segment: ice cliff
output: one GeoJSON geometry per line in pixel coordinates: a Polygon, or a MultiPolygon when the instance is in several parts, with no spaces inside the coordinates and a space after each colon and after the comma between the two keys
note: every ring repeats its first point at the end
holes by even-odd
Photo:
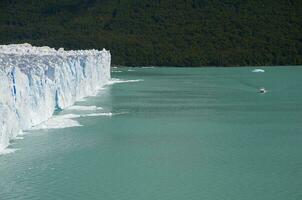
{"type": "Polygon", "coordinates": [[[56,50],[48,47],[35,47],[28,44],[21,44],[17,45],[0,45],[0,151],[9,146],[9,140],[13,138],[21,132],[30,128],[50,118],[56,109],[64,109],[83,97],[92,95],[110,79],[110,67],[111,57],[110,52],[103,49],[103,51],[91,50],[66,51],[63,49],[56,50]]]}

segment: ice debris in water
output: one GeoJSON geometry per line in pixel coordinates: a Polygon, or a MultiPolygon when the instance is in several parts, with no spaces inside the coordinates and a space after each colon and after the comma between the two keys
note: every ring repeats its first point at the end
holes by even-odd
{"type": "Polygon", "coordinates": [[[255,69],[251,72],[259,73],[260,72],[265,72],[265,70],[261,69],[255,69]]]}

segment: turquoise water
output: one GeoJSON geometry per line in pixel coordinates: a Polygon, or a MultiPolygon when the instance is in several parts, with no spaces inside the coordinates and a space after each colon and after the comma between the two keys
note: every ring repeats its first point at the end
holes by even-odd
{"type": "Polygon", "coordinates": [[[76,119],[83,126],[61,129],[31,131],[21,140],[13,141],[11,148],[20,149],[14,153],[0,156],[0,200],[31,200],[100,200],[202,200],[293,200],[302,199],[302,68],[294,67],[284,68],[265,68],[266,73],[252,73],[252,68],[197,68],[131,68],[113,69],[112,77],[126,80],[142,80],[138,82],[117,83],[106,87],[98,96],[88,98],[76,105],[96,106],[103,107],[101,111],[81,111],[67,110],[58,114],[63,115],[70,113],[83,115],[76,119]],[[97,112],[113,113],[113,116],[89,116],[84,114],[97,112]],[[259,87],[265,87],[269,91],[264,95],[257,93],[259,87]]]}

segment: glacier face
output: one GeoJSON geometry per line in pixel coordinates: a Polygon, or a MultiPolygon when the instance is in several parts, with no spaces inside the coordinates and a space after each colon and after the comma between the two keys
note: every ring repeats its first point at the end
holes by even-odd
{"type": "Polygon", "coordinates": [[[48,47],[34,47],[29,44],[19,44],[17,45],[0,45],[0,151],[9,146],[9,140],[18,135],[22,130],[26,130],[50,118],[56,109],[64,109],[83,97],[92,95],[96,93],[98,89],[108,82],[110,78],[110,67],[111,57],[110,52],[103,49],[103,51],[91,50],[66,51],[63,49],[56,50],[48,47]]]}

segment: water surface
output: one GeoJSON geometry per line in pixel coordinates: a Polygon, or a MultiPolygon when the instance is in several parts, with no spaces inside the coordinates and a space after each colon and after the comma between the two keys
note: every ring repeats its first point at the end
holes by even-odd
{"type": "Polygon", "coordinates": [[[199,200],[203,199],[212,200],[228,199],[233,200],[293,200],[302,199],[302,67],[286,67],[284,68],[265,68],[266,73],[252,73],[252,68],[133,68],[113,69],[112,76],[124,80],[138,80],[128,82],[114,81],[118,83],[106,87],[98,96],[88,98],[82,102],[78,102],[76,106],[90,106],[85,109],[72,109],[61,112],[59,116],[69,114],[78,115],[73,119],[81,125],[72,128],[31,131],[21,140],[13,141],[11,148],[20,149],[12,154],[0,156],[0,200],[51,200],[56,199],[69,200],[199,200]],[[264,96],[256,91],[263,86],[269,91],[264,96]],[[102,116],[94,113],[108,113],[102,116]]]}

